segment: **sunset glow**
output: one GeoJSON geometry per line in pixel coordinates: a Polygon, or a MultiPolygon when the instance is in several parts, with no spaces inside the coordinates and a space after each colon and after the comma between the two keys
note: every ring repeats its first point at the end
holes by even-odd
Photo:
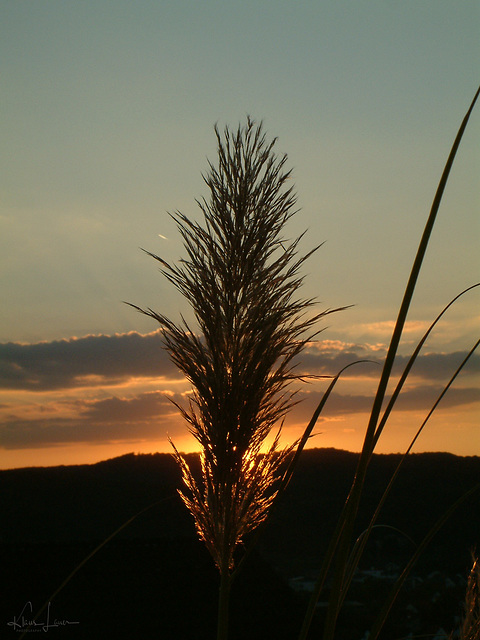
{"type": "MultiPolygon", "coordinates": [[[[170,437],[179,451],[194,452],[197,448],[171,399],[181,404],[186,402],[189,389],[186,381],[179,377],[162,346],[160,330],[144,335],[135,333],[99,336],[33,345],[0,345],[3,368],[0,398],[0,468],[24,466],[91,463],[130,452],[140,453],[171,452],[170,437]]],[[[381,366],[370,362],[362,362],[350,368],[338,384],[318,422],[309,446],[360,450],[381,366]]],[[[480,357],[475,355],[456,385],[449,391],[415,446],[415,451],[450,451],[459,455],[480,455],[478,420],[480,405],[480,357]]],[[[463,352],[427,351],[418,361],[392,415],[378,448],[378,452],[401,452],[405,449],[451,374],[462,359],[463,352]]],[[[313,343],[307,348],[299,365],[307,373],[319,376],[332,376],[346,364],[360,360],[382,362],[386,346],[380,342],[363,346],[339,340],[326,340],[313,343]]],[[[301,435],[328,383],[328,378],[299,385],[299,403],[287,417],[282,438],[285,445],[290,444],[301,435]]],[[[398,372],[406,360],[405,356],[399,356],[398,372]]]]}
{"type": "MultiPolygon", "coordinates": [[[[184,253],[179,233],[167,211],[180,211],[192,220],[200,218],[196,201],[207,194],[202,176],[215,156],[214,124],[235,126],[248,114],[264,124],[270,138],[278,135],[278,151],[287,155],[298,197],[298,212],[286,227],[285,240],[302,235],[300,254],[324,243],[306,262],[301,297],[318,299],[318,311],[352,305],[348,310],[330,316],[297,364],[303,373],[320,377],[297,387],[299,403],[286,418],[281,442],[291,445],[303,431],[329,381],[342,367],[359,359],[377,362],[354,365],[343,375],[318,422],[309,446],[359,450],[388,344],[418,243],[454,136],[477,88],[480,53],[479,14],[475,3],[422,2],[350,4],[348,12],[338,3],[278,3],[276,14],[260,3],[234,3],[219,10],[218,3],[131,3],[121,0],[113,5],[53,2],[3,2],[0,45],[3,82],[0,229],[0,468],[91,463],[127,453],[171,452],[170,437],[180,452],[198,448],[172,401],[186,403],[190,388],[164,352],[159,327],[122,301],[157,311],[176,321],[183,315],[195,331],[194,313],[139,246],[176,265],[184,253]]],[[[472,115],[450,177],[404,331],[394,377],[398,377],[414,347],[435,317],[456,294],[479,281],[479,105],[472,115]]],[[[477,339],[480,331],[479,288],[470,291],[442,318],[419,357],[377,448],[378,452],[403,452],[453,372],[477,339]]],[[[460,455],[480,455],[480,357],[473,355],[416,443],[414,451],[447,451],[460,455]]]]}

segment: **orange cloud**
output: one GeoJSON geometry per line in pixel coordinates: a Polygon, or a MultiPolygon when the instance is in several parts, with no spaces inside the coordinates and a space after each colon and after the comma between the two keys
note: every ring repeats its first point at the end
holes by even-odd
{"type": "MultiPolygon", "coordinates": [[[[168,359],[168,355],[162,347],[161,332],[157,331],[144,335],[133,333],[80,338],[34,344],[0,344],[0,445],[4,450],[43,449],[73,444],[88,444],[100,446],[110,443],[167,445],[167,433],[177,441],[185,438],[188,430],[169,398],[181,404],[188,390],[188,385],[168,359]]],[[[380,374],[380,367],[369,362],[348,369],[328,401],[319,424],[328,425],[329,434],[350,433],[352,416],[367,414],[371,408],[376,381],[380,374]]],[[[450,376],[464,356],[463,352],[448,353],[426,353],[419,357],[410,379],[397,404],[397,411],[403,414],[429,409],[440,392],[441,386],[450,376]]],[[[381,363],[384,356],[383,345],[378,343],[362,345],[338,340],[327,340],[309,344],[298,363],[299,370],[313,376],[333,376],[346,365],[358,360],[374,360],[381,363]]],[[[480,357],[474,356],[458,385],[450,390],[442,402],[442,408],[450,410],[468,409],[480,401],[480,389],[471,383],[480,370],[480,357]]],[[[286,425],[306,425],[328,382],[311,381],[299,389],[297,399],[301,401],[287,418],[286,425]]],[[[397,376],[408,360],[399,355],[395,368],[397,376]]]]}

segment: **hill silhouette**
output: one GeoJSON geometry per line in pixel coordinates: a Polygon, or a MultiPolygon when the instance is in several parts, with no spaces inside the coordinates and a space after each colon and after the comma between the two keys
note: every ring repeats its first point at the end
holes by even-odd
{"type": "MultiPolygon", "coordinates": [[[[57,615],[80,623],[54,631],[61,638],[136,638],[148,633],[167,638],[212,638],[214,634],[218,577],[204,546],[196,540],[193,521],[176,493],[182,484],[177,464],[169,454],[128,455],[91,465],[20,469],[0,471],[0,532],[3,598],[0,622],[7,637],[14,637],[12,626],[6,626],[28,601],[37,609],[95,546],[133,516],[151,505],[102,548],[75,576],[52,603],[57,615]]],[[[233,594],[232,638],[293,638],[298,631],[305,598],[288,587],[297,578],[315,575],[355,472],[357,454],[330,449],[314,449],[303,452],[297,472],[278,506],[233,594]]],[[[480,458],[437,454],[413,454],[408,458],[378,522],[382,525],[373,534],[360,568],[398,571],[437,518],[480,478],[480,458]]],[[[477,493],[464,504],[436,536],[415,571],[421,580],[436,572],[452,582],[457,575],[467,576],[471,550],[478,545],[480,533],[479,497],[477,493]]],[[[399,459],[398,455],[374,455],[359,515],[357,535],[366,527],[369,518],[399,459]]],[[[459,608],[457,595],[450,606],[450,625],[459,608]]],[[[189,454],[192,463],[198,463],[197,456],[189,454]]],[[[349,639],[347,622],[343,637],[349,639]]],[[[442,616],[448,607],[442,604],[442,616]]]]}

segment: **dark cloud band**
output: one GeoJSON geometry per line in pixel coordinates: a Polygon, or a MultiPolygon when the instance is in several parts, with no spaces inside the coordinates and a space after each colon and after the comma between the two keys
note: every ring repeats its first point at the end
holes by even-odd
{"type": "Polygon", "coordinates": [[[55,417],[28,419],[13,415],[0,425],[0,445],[6,449],[38,448],[77,443],[102,444],[122,441],[127,442],[152,441],[165,439],[167,434],[173,436],[184,428],[179,417],[178,409],[172,404],[171,399],[181,405],[183,398],[179,395],[166,395],[161,392],[147,392],[131,398],[112,397],[100,400],[75,401],[75,414],[62,417],[55,417]]]}
{"type": "MultiPolygon", "coordinates": [[[[109,336],[104,335],[26,345],[16,343],[0,344],[0,390],[19,390],[34,393],[34,401],[23,405],[3,404],[0,420],[0,446],[6,449],[58,446],[62,444],[153,441],[165,439],[167,431],[171,436],[188,431],[168,397],[181,404],[182,397],[156,391],[118,397],[112,394],[105,398],[105,387],[133,379],[157,378],[166,382],[181,378],[162,346],[161,331],[145,334],[132,333],[109,336]],[[66,391],[51,397],[44,396],[45,404],[38,403],[43,393],[53,390],[66,391]],[[85,399],[81,387],[89,386],[89,397],[85,399]],[[72,401],[70,390],[79,390],[72,401]]],[[[429,411],[442,389],[442,384],[447,381],[464,357],[464,352],[441,354],[430,353],[420,356],[412,372],[412,383],[400,396],[396,408],[401,411],[429,411]]],[[[308,374],[332,375],[351,362],[364,359],[381,361],[385,354],[381,349],[334,343],[319,343],[310,346],[303,355],[299,367],[308,374]]],[[[442,401],[442,408],[462,407],[480,401],[480,390],[471,384],[471,374],[480,371],[480,358],[475,354],[468,364],[461,387],[452,387],[442,401]]],[[[371,410],[372,395],[352,395],[347,392],[342,395],[333,392],[327,403],[322,417],[367,413],[371,410]]],[[[297,400],[305,399],[293,411],[292,420],[308,422],[322,392],[308,385],[300,389],[297,400]]],[[[381,369],[373,364],[362,364],[348,369],[348,377],[378,377],[381,369]]],[[[398,357],[397,374],[407,363],[406,357],[398,357]]]]}
{"type": "MultiPolygon", "coordinates": [[[[133,378],[163,377],[178,378],[179,374],[163,348],[161,330],[144,335],[135,332],[110,336],[102,335],[33,344],[8,343],[0,345],[0,389],[40,391],[88,386],[111,385],[133,378]]],[[[377,350],[338,343],[334,348],[322,348],[322,342],[302,354],[299,368],[308,374],[325,375],[334,375],[347,364],[364,359],[380,362],[384,354],[377,350]]],[[[465,356],[464,352],[449,353],[432,353],[419,356],[412,371],[413,375],[430,380],[448,378],[465,356]]],[[[378,377],[380,367],[370,364],[352,367],[348,371],[348,376],[378,377]]],[[[468,372],[480,373],[480,356],[474,354],[468,364],[468,372]]],[[[398,356],[394,372],[400,373],[408,361],[405,356],[398,356]]]]}
{"type": "Polygon", "coordinates": [[[174,377],[179,375],[162,346],[161,331],[145,334],[131,333],[108,336],[102,335],[25,345],[17,343],[0,344],[0,388],[21,390],[40,391],[101,384],[110,385],[132,377],[174,377]]]}
{"type": "MultiPolygon", "coordinates": [[[[75,416],[27,419],[12,415],[0,425],[0,445],[6,449],[38,448],[77,443],[103,444],[113,442],[159,441],[166,438],[167,434],[173,437],[186,433],[186,428],[171,400],[181,404],[185,401],[180,394],[166,396],[161,392],[147,392],[131,398],[112,397],[99,400],[84,400],[75,402],[75,416]]],[[[350,414],[369,413],[372,403],[372,397],[368,395],[343,395],[332,393],[321,417],[328,418],[350,414]]],[[[442,391],[441,387],[422,386],[404,392],[399,398],[397,409],[403,411],[428,411],[442,391]]],[[[455,408],[480,401],[480,390],[472,388],[451,388],[442,401],[441,408],[455,408]]],[[[302,421],[307,425],[314,407],[320,400],[322,393],[318,391],[298,393],[298,400],[306,400],[295,407],[292,418],[295,422],[302,421]]]]}

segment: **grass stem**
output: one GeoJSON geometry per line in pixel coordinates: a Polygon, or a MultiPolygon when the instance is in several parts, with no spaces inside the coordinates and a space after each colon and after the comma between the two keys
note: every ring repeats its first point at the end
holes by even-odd
{"type": "Polygon", "coordinates": [[[229,614],[231,583],[231,577],[227,566],[226,570],[222,571],[220,579],[219,597],[218,606],[217,633],[217,640],[227,640],[228,636],[229,614]]]}

